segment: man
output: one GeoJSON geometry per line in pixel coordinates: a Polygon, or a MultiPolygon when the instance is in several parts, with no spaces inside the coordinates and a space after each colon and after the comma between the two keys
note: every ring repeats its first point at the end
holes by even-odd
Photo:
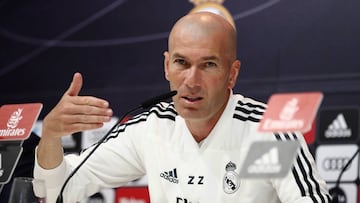
{"type": "MultiPolygon", "coordinates": [[[[173,98],[173,103],[162,103],[131,119],[125,124],[119,126],[114,134],[99,147],[67,185],[64,194],[64,202],[75,202],[96,192],[103,187],[118,187],[147,174],[151,202],[157,203],[174,202],[222,202],[265,203],[280,202],[329,202],[330,198],[324,181],[320,178],[311,155],[302,136],[298,133],[284,134],[259,133],[256,129],[266,106],[262,103],[232,93],[240,68],[240,61],[236,59],[236,30],[223,17],[207,12],[188,14],[180,19],[174,26],[169,36],[168,51],[164,53],[165,78],[169,81],[171,89],[179,91],[173,98]],[[284,179],[240,180],[238,174],[249,147],[256,140],[279,140],[286,139],[298,139],[302,146],[292,170],[284,179]],[[223,179],[233,177],[231,184],[223,179]]],[[[53,202],[58,194],[64,180],[73,168],[77,166],[82,158],[75,156],[63,156],[60,138],[64,135],[80,131],[98,128],[111,119],[112,112],[107,101],[89,96],[78,96],[82,83],[81,75],[76,73],[70,86],[57,105],[44,119],[42,137],[37,150],[37,162],[35,168],[35,177],[45,178],[48,186],[49,202],[53,202]]],[[[84,157],[90,150],[86,150],[80,157],[84,157]]]]}

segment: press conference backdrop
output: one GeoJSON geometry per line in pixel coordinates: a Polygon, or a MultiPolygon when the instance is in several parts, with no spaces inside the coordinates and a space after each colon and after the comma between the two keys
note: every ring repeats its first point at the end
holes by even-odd
{"type": "MultiPolygon", "coordinates": [[[[77,0],[50,1],[40,0],[34,1],[0,0],[0,104],[38,102],[42,102],[44,106],[40,116],[40,121],[57,102],[69,84],[74,72],[79,71],[84,74],[84,87],[81,93],[95,95],[109,100],[116,116],[120,116],[135,104],[169,89],[163,73],[163,52],[167,47],[167,37],[172,25],[177,19],[190,11],[195,6],[187,0],[109,0],[95,1],[77,0]]],[[[358,107],[360,100],[360,11],[360,0],[319,0],[315,1],[297,0],[226,0],[223,4],[232,15],[238,31],[238,57],[242,62],[239,78],[234,91],[265,102],[271,94],[281,92],[320,91],[325,93],[318,119],[312,135],[307,138],[319,166],[319,170],[331,186],[341,166],[359,146],[358,107]]],[[[357,157],[343,176],[341,184],[348,202],[358,202],[359,180],[359,158],[357,157]]],[[[74,145],[68,149],[76,152],[82,148],[81,136],[68,136],[64,142],[74,145]]]]}

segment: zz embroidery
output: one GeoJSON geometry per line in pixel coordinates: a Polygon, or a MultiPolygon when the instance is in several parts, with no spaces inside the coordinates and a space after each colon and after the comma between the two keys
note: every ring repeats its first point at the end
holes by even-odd
{"type": "Polygon", "coordinates": [[[199,176],[197,177],[193,176],[189,176],[188,183],[189,184],[193,185],[194,184],[203,185],[204,183],[204,176],[199,176]],[[198,183],[195,183],[196,182],[198,183]]]}

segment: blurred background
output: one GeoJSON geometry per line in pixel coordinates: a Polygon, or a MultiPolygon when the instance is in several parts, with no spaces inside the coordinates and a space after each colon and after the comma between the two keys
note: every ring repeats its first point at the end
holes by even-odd
{"type": "MultiPolygon", "coordinates": [[[[194,4],[186,0],[91,0],[63,1],[45,0],[0,0],[0,103],[42,102],[44,106],[40,119],[53,107],[70,83],[74,72],[79,71],[84,75],[84,87],[81,93],[95,95],[109,100],[116,114],[121,114],[129,108],[147,98],[168,91],[168,86],[163,73],[163,51],[167,49],[167,36],[174,22],[194,8],[194,4]]],[[[223,4],[231,14],[238,31],[238,58],[243,62],[235,91],[265,102],[271,94],[278,92],[321,91],[325,94],[322,106],[335,105],[357,105],[360,101],[360,1],[356,0],[341,1],[337,0],[227,0],[223,4]]]]}
{"type": "MultiPolygon", "coordinates": [[[[64,0],[60,1],[48,0],[0,0],[0,104],[40,102],[44,105],[39,118],[40,121],[56,103],[67,88],[75,72],[82,72],[84,79],[84,84],[81,94],[98,96],[108,100],[115,112],[115,116],[119,116],[145,99],[166,92],[169,88],[163,72],[163,53],[167,48],[167,37],[174,22],[194,8],[194,3],[187,0],[64,0]]],[[[360,0],[227,0],[220,3],[229,12],[238,31],[238,57],[242,62],[239,78],[234,92],[266,102],[273,93],[287,92],[322,91],[324,95],[319,114],[310,133],[306,138],[319,166],[319,170],[329,184],[333,185],[343,165],[359,147],[359,113],[358,108],[360,101],[360,0]],[[330,129],[332,137],[326,136],[330,129]],[[347,133],[347,137],[342,136],[343,131],[347,133]]],[[[343,191],[343,202],[360,202],[358,195],[359,187],[359,156],[344,175],[341,184],[343,191]]],[[[78,139],[68,141],[74,151],[84,148],[78,139]]],[[[34,132],[41,133],[38,126],[34,132]]]]}

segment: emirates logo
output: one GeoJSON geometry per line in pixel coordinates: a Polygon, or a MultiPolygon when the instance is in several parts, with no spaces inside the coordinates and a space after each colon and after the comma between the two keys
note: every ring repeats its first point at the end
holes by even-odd
{"type": "Polygon", "coordinates": [[[13,112],[9,119],[7,123],[7,127],[13,129],[17,127],[21,119],[23,118],[21,114],[22,114],[23,109],[21,108],[17,109],[19,110],[13,112]]]}

